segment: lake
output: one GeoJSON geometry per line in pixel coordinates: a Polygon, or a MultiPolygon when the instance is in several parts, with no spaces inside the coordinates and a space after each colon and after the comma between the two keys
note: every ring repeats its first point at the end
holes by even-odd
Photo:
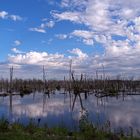
{"type": "Polygon", "coordinates": [[[60,125],[65,126],[72,130],[77,129],[78,129],[79,119],[80,121],[81,116],[85,115],[87,120],[88,120],[97,126],[100,127],[106,123],[108,121],[110,122],[111,128],[113,131],[117,131],[118,129],[122,128],[127,131],[131,126],[136,133],[136,130],[140,130],[140,96],[136,95],[132,96],[126,96],[125,98],[119,97],[118,98],[114,97],[97,98],[94,94],[89,94],[85,99],[85,94],[81,92],[82,105],[79,98],[79,96],[77,96],[73,109],[72,109],[74,97],[74,95],[68,93],[66,94],[62,94],[58,91],[56,91],[55,94],[50,94],[50,96],[49,96],[45,94],[36,92],[29,95],[26,95],[22,97],[19,95],[12,96],[12,103],[10,103],[10,97],[8,96],[4,97],[0,97],[0,116],[3,117],[8,118],[9,121],[12,122],[18,121],[26,125],[32,119],[37,123],[39,118],[41,120],[39,125],[43,125],[46,124],[50,127],[60,125]]]}

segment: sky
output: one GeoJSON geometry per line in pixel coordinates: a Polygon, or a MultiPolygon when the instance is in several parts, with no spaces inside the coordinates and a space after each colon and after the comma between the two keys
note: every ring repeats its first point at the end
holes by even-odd
{"type": "Polygon", "coordinates": [[[104,70],[105,76],[117,76],[119,75],[129,77],[133,76],[139,78],[140,76],[140,62],[139,58],[140,54],[140,0],[65,0],[0,0],[0,67],[0,77],[9,77],[9,69],[12,65],[14,68],[14,77],[31,78],[42,78],[42,68],[44,64],[47,78],[61,78],[65,75],[68,75],[70,62],[72,59],[72,70],[77,74],[95,75],[97,71],[101,76],[104,70]]]}

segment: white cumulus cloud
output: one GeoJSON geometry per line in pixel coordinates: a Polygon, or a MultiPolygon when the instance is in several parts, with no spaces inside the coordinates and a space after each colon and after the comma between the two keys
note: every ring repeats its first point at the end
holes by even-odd
{"type": "Polygon", "coordinates": [[[23,19],[22,17],[18,15],[13,15],[12,13],[12,15],[5,11],[0,11],[0,18],[3,19],[10,19],[14,21],[19,21],[23,19]]]}

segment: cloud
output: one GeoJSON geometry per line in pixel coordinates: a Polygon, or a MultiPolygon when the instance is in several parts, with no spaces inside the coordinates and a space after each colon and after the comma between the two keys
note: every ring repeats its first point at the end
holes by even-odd
{"type": "Polygon", "coordinates": [[[79,48],[75,48],[73,49],[70,51],[68,51],[72,54],[77,55],[80,59],[84,59],[88,57],[88,55],[87,54],[82,52],[79,48]]]}
{"type": "Polygon", "coordinates": [[[13,48],[11,49],[14,53],[18,54],[25,53],[21,51],[16,48],[13,48]]]}
{"type": "Polygon", "coordinates": [[[94,43],[93,39],[94,33],[89,31],[83,30],[74,30],[71,34],[71,36],[73,36],[81,38],[84,44],[89,45],[93,45],[94,43]]]}
{"type": "Polygon", "coordinates": [[[87,45],[94,45],[94,43],[93,39],[83,39],[83,43],[87,45]]]}
{"type": "Polygon", "coordinates": [[[17,40],[15,40],[13,45],[15,46],[19,46],[23,43],[21,41],[17,40]]]}
{"type": "MultiPolygon", "coordinates": [[[[41,25],[37,27],[33,28],[29,28],[29,31],[39,32],[42,33],[46,33],[46,28],[53,28],[55,24],[55,22],[51,20],[49,22],[41,23],[41,25]]],[[[44,22],[44,19],[43,20],[44,22]]],[[[46,20],[45,19],[45,21],[46,21],[46,20]]]]}
{"type": "Polygon", "coordinates": [[[63,13],[59,13],[55,12],[51,14],[55,17],[53,18],[55,18],[59,20],[67,20],[77,23],[82,23],[80,24],[84,23],[86,25],[91,27],[92,28],[96,28],[96,30],[104,30],[108,29],[110,24],[112,24],[112,22],[110,21],[107,9],[108,9],[108,3],[103,1],[102,2],[93,0],[91,0],[87,3],[86,8],[86,10],[81,12],[77,11],[64,11],[63,13]]]}
{"type": "Polygon", "coordinates": [[[49,28],[53,28],[55,24],[55,22],[53,21],[48,21],[50,22],[42,23],[40,26],[40,28],[44,29],[44,28],[48,27],[49,28]]]}
{"type": "Polygon", "coordinates": [[[9,18],[10,18],[14,21],[18,21],[19,19],[19,21],[23,19],[19,16],[17,15],[10,15],[9,18]]]}
{"type": "Polygon", "coordinates": [[[73,61],[72,65],[72,69],[74,70],[76,74],[85,73],[94,76],[97,69],[98,69],[100,76],[102,73],[102,65],[104,65],[104,69],[106,76],[113,76],[125,74],[127,76],[134,76],[138,78],[140,69],[140,63],[139,59],[140,51],[140,47],[137,47],[133,48],[129,45],[127,41],[126,42],[120,41],[112,42],[112,45],[106,48],[105,53],[102,54],[90,55],[78,48],[73,48],[72,50],[68,50],[69,54],[65,55],[64,54],[43,52],[31,51],[24,53],[15,48],[11,49],[13,50],[15,54],[9,54],[8,56],[8,60],[7,64],[9,65],[10,64],[15,66],[19,66],[18,68],[18,72],[22,73],[22,72],[25,74],[20,74],[17,76],[24,76],[29,78],[31,75],[27,75],[27,71],[30,71],[30,69],[34,69],[34,73],[33,71],[32,74],[33,77],[38,77],[36,73],[37,73],[37,70],[42,68],[42,65],[45,65],[50,78],[54,78],[55,76],[59,79],[68,74],[69,68],[69,63],[71,59],[73,61]],[[117,46],[122,43],[122,46],[117,46]]]}
{"type": "Polygon", "coordinates": [[[83,30],[75,30],[71,33],[67,34],[56,34],[55,36],[59,39],[64,40],[64,39],[77,37],[82,39],[83,43],[87,45],[93,45],[94,43],[93,37],[94,33],[89,31],[83,30]]]}
{"type": "Polygon", "coordinates": [[[22,17],[18,15],[12,15],[5,11],[0,11],[0,18],[3,19],[10,19],[14,21],[18,21],[22,20],[22,17]]]}
{"type": "Polygon", "coordinates": [[[45,24],[46,26],[46,27],[50,28],[54,27],[55,23],[54,21],[50,21],[45,24]]]}
{"type": "MultiPolygon", "coordinates": [[[[30,68],[33,69],[33,67],[37,67],[35,69],[36,72],[36,70],[44,65],[47,67],[47,71],[49,72],[52,77],[50,78],[54,78],[55,73],[57,76],[57,78],[61,78],[65,75],[67,75],[69,67],[69,61],[74,58],[73,65],[78,71],[78,69],[81,70],[76,66],[80,66],[84,60],[88,57],[86,53],[82,52],[80,49],[76,48],[72,50],[69,51],[70,55],[68,56],[63,55],[65,54],[53,53],[53,54],[46,52],[40,52],[32,51],[24,53],[20,52],[16,49],[14,47],[13,52],[14,50],[15,54],[9,54],[8,57],[8,63],[11,64],[17,65],[21,66],[20,72],[24,71],[26,65],[26,70],[27,72],[30,68]]],[[[31,74],[35,76],[37,74],[34,74],[35,72],[33,73],[31,74]]],[[[23,75],[26,77],[26,74],[23,75]]]]}
{"type": "Polygon", "coordinates": [[[56,34],[55,37],[57,37],[59,39],[63,40],[67,38],[69,36],[65,34],[56,34]]]}
{"type": "Polygon", "coordinates": [[[0,14],[0,18],[5,19],[7,18],[8,13],[5,11],[1,11],[0,14]]]}
{"type": "Polygon", "coordinates": [[[40,65],[47,64],[48,66],[52,64],[54,67],[55,65],[58,66],[58,64],[57,64],[59,60],[63,59],[64,55],[56,53],[54,54],[49,54],[46,52],[41,52],[31,51],[24,54],[10,55],[9,56],[9,61],[13,63],[22,64],[31,64],[40,65]]]}
{"type": "Polygon", "coordinates": [[[107,1],[108,0],[99,1],[95,0],[83,1],[82,6],[83,4],[85,8],[80,11],[75,8],[76,4],[77,6],[81,6],[79,0],[74,0],[70,1],[66,0],[63,0],[62,3],[68,3],[68,5],[67,6],[72,8],[73,9],[64,10],[64,12],[59,13],[61,12],[54,11],[52,12],[52,16],[60,21],[66,20],[79,24],[83,24],[89,28],[91,32],[91,30],[97,33],[98,34],[110,35],[111,36],[112,34],[121,35],[127,35],[125,29],[131,20],[132,20],[139,15],[138,14],[140,11],[139,7],[136,5],[137,3],[139,5],[137,1],[135,5],[131,0],[128,1],[129,4],[127,4],[124,0],[120,1],[115,1],[111,0],[107,1]],[[72,3],[75,3],[75,6],[72,5],[72,3]],[[124,10],[119,10],[122,9],[124,10]]]}
{"type": "MultiPolygon", "coordinates": [[[[44,65],[48,66],[48,69],[56,69],[60,71],[67,70],[69,65],[69,60],[72,59],[73,61],[73,69],[76,69],[79,73],[83,72],[88,73],[93,73],[98,69],[102,69],[102,64],[104,65],[106,74],[109,75],[115,75],[124,73],[127,75],[132,75],[139,76],[140,64],[139,60],[140,52],[140,8],[140,4],[139,0],[116,0],[118,1],[110,0],[101,0],[103,1],[95,0],[61,0],[59,9],[61,11],[51,11],[51,15],[53,16],[53,19],[49,21],[47,19],[43,20],[41,24],[37,27],[28,29],[31,31],[35,31],[37,32],[46,33],[47,28],[53,28],[55,24],[63,22],[68,21],[72,24],[74,28],[70,28],[69,33],[65,34],[61,33],[54,36],[60,39],[74,39],[79,40],[86,45],[93,45],[97,47],[97,51],[99,50],[99,52],[93,52],[88,53],[83,51],[81,47],[77,46],[71,50],[67,51],[70,52],[65,54],[67,55],[56,53],[50,54],[47,52],[42,52],[30,51],[24,54],[20,54],[9,55],[8,59],[9,63],[13,63],[19,65],[34,65],[39,66],[44,65]],[[98,45],[100,47],[98,50],[98,45]],[[102,51],[101,53],[100,48],[102,51]]],[[[8,14],[9,13],[4,12],[0,12],[0,19],[6,19],[8,14]]]]}
{"type": "Polygon", "coordinates": [[[133,73],[138,73],[139,68],[140,69],[139,65],[138,58],[140,54],[140,17],[139,12],[140,14],[140,5],[139,0],[116,0],[118,1],[110,0],[104,0],[100,1],[96,0],[82,0],[82,4],[80,0],[61,0],[61,7],[64,8],[63,12],[57,11],[52,11],[52,15],[58,22],[63,21],[68,21],[75,25],[75,24],[80,25],[84,25],[86,30],[81,30],[75,29],[68,34],[70,36],[73,38],[79,38],[84,44],[89,45],[94,45],[94,43],[100,43],[104,51],[102,54],[96,56],[90,57],[93,62],[87,59],[84,63],[91,63],[91,67],[95,67],[99,66],[104,63],[108,69],[109,73],[121,72],[125,72],[130,74],[133,69],[133,73]]]}
{"type": "Polygon", "coordinates": [[[71,8],[69,7],[76,8],[78,10],[83,10],[84,9],[87,2],[87,0],[61,0],[60,6],[63,8],[71,8]]]}
{"type": "Polygon", "coordinates": [[[42,33],[46,33],[46,30],[41,28],[38,28],[34,27],[36,28],[29,28],[29,31],[37,32],[42,33]]]}
{"type": "Polygon", "coordinates": [[[71,34],[71,35],[84,38],[86,39],[93,38],[93,32],[88,31],[84,30],[74,30],[71,34]]]}
{"type": "Polygon", "coordinates": [[[140,17],[136,17],[134,20],[135,25],[133,29],[131,30],[136,30],[134,31],[140,33],[140,17]]]}
{"type": "Polygon", "coordinates": [[[52,12],[52,16],[60,21],[64,20],[68,20],[74,22],[75,22],[78,23],[76,22],[81,23],[81,19],[80,18],[81,16],[79,12],[68,12],[58,13],[54,11],[52,12]]]}

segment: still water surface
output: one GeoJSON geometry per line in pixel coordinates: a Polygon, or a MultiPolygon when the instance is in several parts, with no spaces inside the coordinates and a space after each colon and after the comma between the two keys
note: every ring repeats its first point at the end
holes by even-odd
{"type": "Polygon", "coordinates": [[[8,96],[6,97],[0,97],[0,117],[4,116],[5,117],[9,119],[9,121],[13,122],[18,120],[19,121],[24,124],[28,123],[30,119],[34,119],[37,123],[37,120],[41,118],[40,125],[46,124],[49,126],[63,125],[69,128],[69,129],[73,129],[77,128],[79,121],[80,117],[86,112],[87,116],[87,119],[92,122],[96,125],[101,125],[105,123],[108,119],[110,122],[111,126],[114,130],[120,128],[126,128],[133,127],[134,130],[139,129],[140,131],[140,96],[126,96],[123,101],[122,97],[117,98],[115,97],[110,97],[106,98],[98,99],[92,94],[87,97],[87,99],[85,99],[85,95],[81,94],[83,108],[82,109],[81,104],[78,96],[76,100],[73,110],[72,111],[72,106],[74,98],[73,96],[71,99],[69,94],[61,94],[58,92],[54,93],[56,94],[51,94],[50,97],[49,96],[42,93],[35,93],[22,97],[18,95],[12,97],[12,103],[10,106],[10,101],[8,96]]]}

